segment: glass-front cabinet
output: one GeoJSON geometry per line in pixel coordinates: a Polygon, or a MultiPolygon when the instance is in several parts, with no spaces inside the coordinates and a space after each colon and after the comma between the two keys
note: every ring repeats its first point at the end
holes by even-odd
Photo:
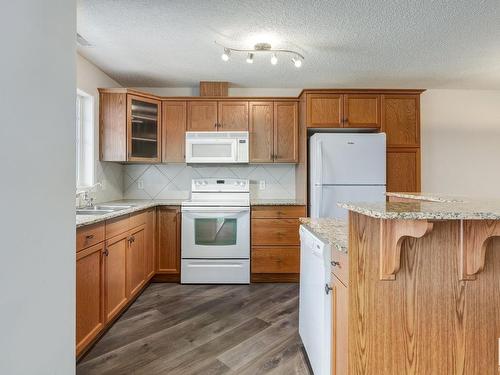
{"type": "Polygon", "coordinates": [[[158,100],[146,98],[129,94],[127,95],[128,121],[127,137],[128,157],[128,161],[135,161],[160,162],[160,134],[161,130],[160,123],[160,114],[161,102],[158,100]]]}

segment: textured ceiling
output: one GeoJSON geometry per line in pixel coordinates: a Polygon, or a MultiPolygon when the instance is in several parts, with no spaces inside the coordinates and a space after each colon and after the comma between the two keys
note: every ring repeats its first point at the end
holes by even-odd
{"type": "Polygon", "coordinates": [[[169,1],[122,0],[118,1],[78,0],[78,32],[91,43],[92,47],[79,47],[79,52],[123,85],[167,87],[196,86],[200,80],[223,80],[240,87],[391,87],[500,89],[500,0],[438,0],[340,0],[336,1],[276,0],[231,1],[227,0],[169,1]],[[301,69],[296,69],[283,55],[276,66],[270,65],[268,56],[256,59],[253,65],[245,63],[245,55],[235,56],[226,64],[221,59],[222,48],[214,44],[214,40],[235,47],[248,48],[257,42],[271,42],[274,47],[298,49],[306,58],[301,69]]]}

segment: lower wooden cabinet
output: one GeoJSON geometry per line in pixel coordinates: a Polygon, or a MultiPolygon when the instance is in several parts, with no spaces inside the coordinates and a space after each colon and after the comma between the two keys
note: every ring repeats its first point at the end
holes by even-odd
{"type": "Polygon", "coordinates": [[[105,272],[105,291],[106,321],[113,319],[127,303],[128,299],[126,273],[126,260],[128,248],[129,236],[128,231],[121,234],[106,241],[104,266],[105,272]]]}
{"type": "Polygon", "coordinates": [[[76,258],[76,282],[77,286],[76,293],[76,352],[78,353],[95,338],[104,326],[105,322],[104,315],[104,272],[103,261],[104,243],[101,243],[88,248],[77,253],[76,258]]]}
{"type": "Polygon", "coordinates": [[[155,273],[155,246],[156,240],[155,236],[156,230],[156,211],[154,208],[147,211],[146,216],[145,239],[145,276],[147,280],[151,279],[155,273]]]}
{"type": "Polygon", "coordinates": [[[126,260],[127,297],[129,298],[137,293],[144,285],[146,281],[145,272],[145,249],[146,245],[145,236],[145,225],[142,225],[133,229],[129,232],[127,253],[126,260]]]}
{"type": "Polygon", "coordinates": [[[344,375],[348,374],[348,288],[332,273],[331,277],[332,281],[331,283],[332,319],[332,337],[331,370],[331,375],[344,375]]]}
{"type": "Polygon", "coordinates": [[[180,275],[181,251],[180,249],[181,235],[181,213],[179,207],[166,207],[159,207],[157,213],[157,224],[158,228],[157,233],[158,237],[157,246],[157,261],[156,278],[168,281],[180,281],[180,275]]]}
{"type": "Polygon", "coordinates": [[[294,282],[299,280],[300,264],[300,257],[299,218],[306,216],[306,210],[305,206],[253,206],[251,212],[251,282],[294,282]]]}

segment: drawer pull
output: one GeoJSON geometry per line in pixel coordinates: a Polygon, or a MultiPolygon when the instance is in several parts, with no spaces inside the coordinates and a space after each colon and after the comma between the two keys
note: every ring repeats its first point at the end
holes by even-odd
{"type": "Polygon", "coordinates": [[[329,292],[333,290],[328,284],[325,284],[325,292],[328,296],[329,292]]]}
{"type": "Polygon", "coordinates": [[[86,239],[89,240],[93,239],[94,237],[94,235],[92,234],[88,235],[86,235],[86,239]]]}
{"type": "Polygon", "coordinates": [[[340,266],[340,262],[336,261],[331,261],[331,265],[334,267],[340,266]]]}

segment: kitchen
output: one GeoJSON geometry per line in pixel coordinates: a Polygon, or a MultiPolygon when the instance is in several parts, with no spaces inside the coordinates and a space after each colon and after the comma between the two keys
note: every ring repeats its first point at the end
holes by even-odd
{"type": "Polygon", "coordinates": [[[17,159],[6,166],[4,232],[3,271],[0,372],[26,374],[143,374],[258,373],[289,374],[495,374],[499,365],[499,275],[500,199],[498,189],[500,81],[491,42],[500,31],[494,17],[500,10],[497,4],[427,4],[423,5],[378,3],[377,10],[365,3],[300,4],[259,3],[260,7],[228,2],[81,2],[8,4],[6,25],[16,32],[6,47],[15,56],[25,56],[25,65],[6,60],[4,112],[9,123],[23,125],[5,127],[1,136],[5,160],[17,159]],[[42,29],[22,28],[15,20],[23,17],[42,29]],[[285,10],[290,23],[275,23],[285,10]],[[27,40],[44,45],[44,50],[28,47],[27,40]],[[408,25],[409,16],[419,21],[417,30],[408,25]],[[482,17],[482,23],[474,22],[470,14],[482,17]]]}

